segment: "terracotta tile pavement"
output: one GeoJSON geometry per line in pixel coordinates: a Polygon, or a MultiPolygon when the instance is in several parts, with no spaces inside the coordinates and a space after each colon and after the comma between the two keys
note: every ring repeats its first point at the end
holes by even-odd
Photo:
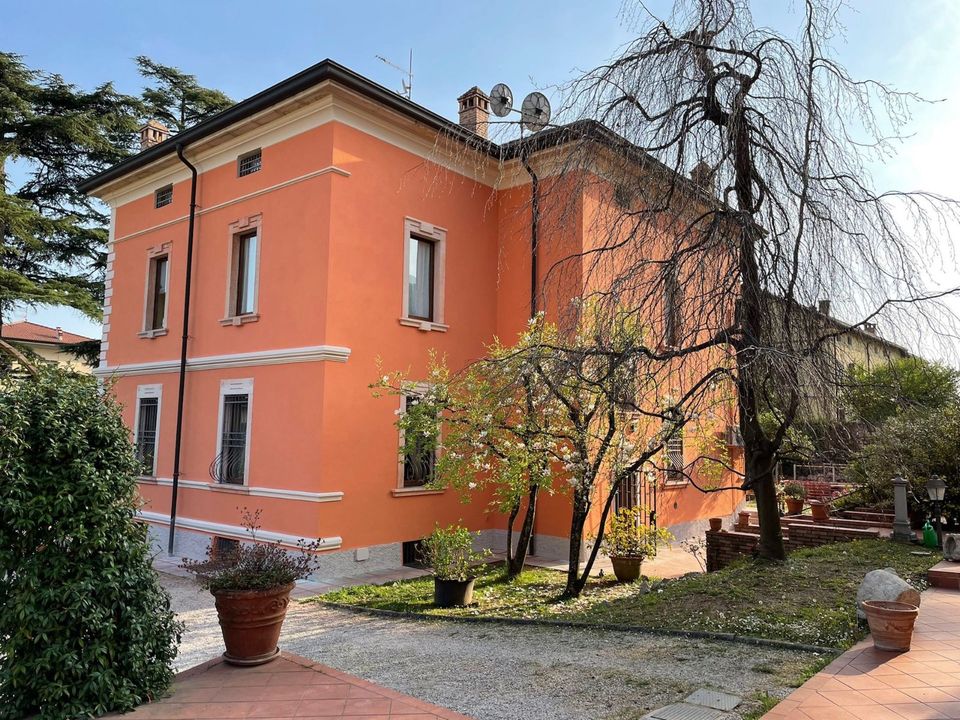
{"type": "Polygon", "coordinates": [[[283,653],[282,657],[265,665],[249,668],[234,667],[215,659],[179,674],[171,695],[154,703],[144,705],[121,717],[133,720],[230,720],[234,719],[285,720],[304,718],[322,718],[332,720],[472,720],[466,716],[429,704],[292,654],[283,653]]]}
{"type": "Polygon", "coordinates": [[[924,592],[910,652],[894,653],[875,650],[869,638],[850,649],[799,688],[764,716],[764,720],[927,720],[960,719],[960,591],[932,588],[924,592]]]}

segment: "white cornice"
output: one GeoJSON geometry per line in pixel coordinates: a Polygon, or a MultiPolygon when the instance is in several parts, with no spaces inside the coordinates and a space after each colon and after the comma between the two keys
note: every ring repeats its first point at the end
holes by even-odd
{"type": "MultiPolygon", "coordinates": [[[[315,346],[187,358],[186,371],[196,371],[265,365],[326,361],[346,362],[352,352],[349,348],[337,346],[323,345],[315,346]]],[[[168,360],[107,366],[103,365],[94,370],[94,374],[99,377],[129,376],[159,374],[178,372],[180,363],[176,358],[168,360]]]]}
{"type": "MultiPolygon", "coordinates": [[[[335,120],[483,184],[494,186],[499,176],[496,160],[459,141],[443,135],[342,87],[328,81],[188,147],[188,157],[202,174],[227,163],[235,162],[238,155],[254,149],[267,147],[335,120]]],[[[117,207],[150,194],[159,186],[189,180],[190,172],[171,154],[100,189],[97,195],[112,206],[117,207]]]]}
{"type": "MultiPolygon", "coordinates": [[[[204,520],[178,516],[176,522],[178,528],[200,531],[220,536],[242,540],[250,540],[250,534],[247,529],[241,526],[217,523],[204,520]]],[[[297,547],[300,542],[308,543],[316,541],[318,538],[309,538],[262,530],[257,530],[256,539],[261,541],[276,542],[289,547],[297,547]]],[[[140,510],[137,515],[144,521],[168,526],[170,522],[169,515],[140,510]]],[[[342,537],[334,536],[320,539],[319,550],[332,550],[340,548],[342,544],[342,537]]]]}
{"type": "MultiPolygon", "coordinates": [[[[229,494],[257,496],[317,503],[334,502],[342,501],[344,495],[343,491],[319,492],[311,492],[258,486],[221,484],[209,482],[182,479],[177,483],[180,487],[192,489],[226,493],[229,494]]],[[[172,478],[141,478],[139,481],[145,484],[154,484],[162,486],[172,486],[172,478]]]]}

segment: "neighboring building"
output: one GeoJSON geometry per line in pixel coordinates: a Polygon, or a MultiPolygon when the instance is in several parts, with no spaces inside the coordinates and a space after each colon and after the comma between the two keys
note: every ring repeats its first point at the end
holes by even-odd
{"type": "MultiPolygon", "coordinates": [[[[372,397],[368,388],[379,367],[424,372],[432,348],[456,368],[480,356],[493,337],[516,337],[530,315],[529,177],[519,162],[516,144],[500,146],[486,139],[488,99],[475,88],[460,98],[460,126],[327,60],[169,139],[157,123],[144,128],[144,151],[86,182],[83,187],[112,207],[100,377],[113,379],[146,469],[139,485],[145,504],[142,514],[162,548],[170,521],[192,173],[177,151],[198,170],[175,552],[198,557],[211,537],[242,538],[238,507],[263,509],[261,537],[293,544],[300,538],[325,538],[321,576],[350,574],[397,566],[410,560],[414,542],[436,526],[459,521],[482,533],[484,544],[502,550],[505,522],[482,497],[464,505],[453,492],[423,487],[429,468],[400,456],[395,417],[404,404],[372,397]]],[[[702,494],[675,472],[654,487],[625,490],[622,503],[655,502],[661,524],[687,535],[712,516],[732,516],[742,499],[742,492],[702,494]]],[[[566,556],[569,502],[545,496],[536,523],[536,554],[560,558],[566,556]]],[[[556,228],[556,253],[590,246],[588,223],[583,221],[556,228]]],[[[583,290],[575,285],[544,289],[549,314],[583,290]]],[[[535,152],[547,153],[564,139],[546,129],[535,152]]],[[[679,465],[698,451],[674,443],[669,454],[679,465]]],[[[570,198],[578,212],[595,198],[570,198]]],[[[552,258],[542,257],[541,282],[552,258]]]]}
{"type": "Polygon", "coordinates": [[[24,320],[0,325],[0,337],[35,354],[44,360],[55,363],[74,372],[90,373],[93,368],[75,355],[66,350],[66,346],[91,341],[92,339],[77,334],[64,331],[59,327],[53,328],[24,320]]]}

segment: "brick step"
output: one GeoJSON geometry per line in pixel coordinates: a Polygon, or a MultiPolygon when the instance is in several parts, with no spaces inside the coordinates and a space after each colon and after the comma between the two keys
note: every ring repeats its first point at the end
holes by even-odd
{"type": "MultiPolygon", "coordinates": [[[[892,523],[887,523],[863,520],[852,519],[831,516],[827,521],[820,521],[819,524],[855,529],[874,529],[886,527],[892,527],[892,523]]],[[[782,524],[787,525],[794,523],[805,523],[810,524],[814,523],[812,516],[786,516],[782,518],[782,524]]]]}
{"type": "Polygon", "coordinates": [[[960,590],[960,563],[943,560],[928,571],[928,581],[935,587],[954,590],[960,590]]]}
{"type": "Polygon", "coordinates": [[[842,517],[857,520],[881,522],[887,525],[892,526],[895,516],[891,513],[884,513],[865,511],[848,510],[837,513],[842,517]]]}

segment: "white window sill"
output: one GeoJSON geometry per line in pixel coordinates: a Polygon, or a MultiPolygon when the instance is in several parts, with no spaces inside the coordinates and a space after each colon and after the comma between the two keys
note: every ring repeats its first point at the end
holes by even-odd
{"type": "Polygon", "coordinates": [[[159,328],[157,329],[149,330],[145,330],[138,333],[138,337],[146,339],[152,339],[158,337],[163,336],[168,334],[168,328],[159,328]]]}
{"type": "Polygon", "coordinates": [[[210,490],[230,493],[245,494],[250,494],[250,487],[246,484],[225,483],[211,482],[208,486],[210,490]]]}
{"type": "Polygon", "coordinates": [[[159,484],[156,476],[151,476],[142,475],[135,478],[139,482],[151,484],[159,484]]]}
{"type": "Polygon", "coordinates": [[[219,319],[220,326],[239,326],[243,324],[259,321],[260,317],[259,313],[253,313],[249,314],[241,315],[219,319]]]}
{"type": "Polygon", "coordinates": [[[685,487],[691,483],[687,480],[681,480],[679,481],[664,481],[663,486],[666,489],[677,489],[685,487]]]}
{"type": "Polygon", "coordinates": [[[446,324],[413,318],[402,317],[398,320],[401,325],[416,328],[421,331],[426,332],[434,331],[445,332],[450,328],[446,324]]]}
{"type": "Polygon", "coordinates": [[[413,487],[406,487],[404,488],[395,488],[391,490],[392,497],[408,497],[415,496],[438,495],[445,493],[447,491],[443,488],[413,487]]]}

